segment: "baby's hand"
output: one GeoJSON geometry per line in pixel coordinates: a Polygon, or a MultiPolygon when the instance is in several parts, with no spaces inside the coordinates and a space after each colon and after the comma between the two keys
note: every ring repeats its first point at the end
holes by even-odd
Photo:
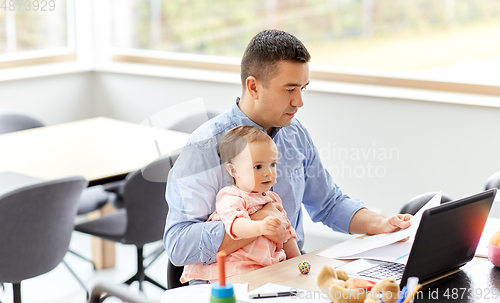
{"type": "Polygon", "coordinates": [[[283,224],[284,228],[287,228],[291,226],[291,225],[288,219],[282,212],[284,210],[282,206],[279,202],[270,202],[265,204],[261,211],[264,210],[265,214],[269,216],[275,216],[279,218],[283,224]]]}
{"type": "Polygon", "coordinates": [[[263,235],[269,235],[271,236],[276,234],[279,227],[280,227],[281,223],[280,219],[276,217],[272,216],[267,216],[264,220],[260,221],[259,230],[259,232],[263,235]]]}

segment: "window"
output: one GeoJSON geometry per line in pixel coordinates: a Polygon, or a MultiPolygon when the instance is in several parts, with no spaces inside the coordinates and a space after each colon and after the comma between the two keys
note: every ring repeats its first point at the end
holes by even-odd
{"type": "Polygon", "coordinates": [[[74,35],[71,9],[72,1],[60,0],[0,0],[0,67],[7,67],[48,62],[74,60],[74,35]]]}
{"type": "MultiPolygon", "coordinates": [[[[278,28],[292,33],[304,42],[312,56],[312,71],[316,70],[316,76],[340,80],[353,81],[353,75],[361,75],[366,78],[382,76],[388,79],[412,78],[417,80],[463,82],[482,85],[499,85],[500,73],[500,1],[494,0],[288,0],[221,0],[216,2],[201,0],[113,0],[112,5],[112,46],[119,49],[160,51],[164,52],[240,58],[248,41],[259,31],[268,28],[278,28]]],[[[494,88],[493,92],[497,94],[499,90],[494,88]]]]}

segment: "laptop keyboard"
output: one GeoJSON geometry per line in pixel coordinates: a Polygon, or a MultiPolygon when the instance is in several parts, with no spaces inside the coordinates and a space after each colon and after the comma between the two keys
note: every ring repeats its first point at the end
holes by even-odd
{"type": "Polygon", "coordinates": [[[396,280],[401,280],[404,272],[405,266],[404,264],[388,262],[384,263],[360,272],[358,272],[358,275],[369,278],[377,279],[392,278],[396,280]]]}

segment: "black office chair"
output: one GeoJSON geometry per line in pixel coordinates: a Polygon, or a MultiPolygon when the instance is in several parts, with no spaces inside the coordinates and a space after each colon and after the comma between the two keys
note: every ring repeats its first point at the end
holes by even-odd
{"type": "MultiPolygon", "coordinates": [[[[400,214],[409,214],[414,215],[428,202],[438,193],[436,192],[429,192],[417,196],[411,199],[404,205],[400,211],[400,214]]],[[[448,194],[444,193],[442,193],[441,198],[441,204],[443,204],[449,202],[453,200],[448,194]]]]}
{"type": "Polygon", "coordinates": [[[500,171],[495,173],[488,178],[486,182],[485,189],[486,190],[493,188],[495,188],[500,189],[500,171]]]}
{"type": "Polygon", "coordinates": [[[159,159],[141,170],[129,174],[125,180],[123,195],[124,208],[118,210],[114,213],[75,226],[75,230],[116,242],[135,245],[137,249],[137,272],[124,283],[129,285],[135,281],[139,281],[139,288],[142,292],[142,282],[146,281],[165,290],[165,287],[148,276],[145,271],[158,257],[164,251],[163,245],[149,256],[144,257],[143,248],[145,244],[161,240],[163,236],[168,208],[165,198],[167,175],[177,156],[159,159]],[[149,258],[153,258],[148,265],[144,266],[144,261],[149,258]]]}
{"type": "MultiPolygon", "coordinates": [[[[13,283],[14,303],[21,303],[21,281],[49,272],[62,262],[67,266],[63,259],[68,250],[78,205],[78,200],[82,191],[87,185],[87,181],[82,177],[71,177],[55,180],[42,182],[17,189],[0,196],[0,283],[13,283]]],[[[70,271],[85,290],[85,286],[68,266],[70,271]]]]}
{"type": "Polygon", "coordinates": [[[0,134],[29,129],[46,126],[46,125],[36,118],[25,114],[17,114],[13,113],[7,114],[0,114],[0,134]]]}
{"type": "Polygon", "coordinates": [[[182,275],[184,268],[183,266],[176,266],[172,264],[170,260],[168,260],[167,267],[167,289],[171,289],[175,288],[189,285],[188,281],[185,283],[181,283],[180,279],[182,275]]]}
{"type": "Polygon", "coordinates": [[[116,198],[116,194],[106,191],[103,185],[96,185],[87,188],[83,191],[79,201],[79,205],[77,215],[81,215],[86,214],[99,209],[107,203],[115,204],[113,203],[116,198]]]}

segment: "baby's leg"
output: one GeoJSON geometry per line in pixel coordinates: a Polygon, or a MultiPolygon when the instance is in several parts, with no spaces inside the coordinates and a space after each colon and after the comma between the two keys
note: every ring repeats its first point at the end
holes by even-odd
{"type": "Polygon", "coordinates": [[[287,241],[287,242],[283,244],[283,248],[285,252],[287,259],[290,259],[301,255],[301,253],[299,249],[295,239],[293,238],[292,238],[287,241]]]}

